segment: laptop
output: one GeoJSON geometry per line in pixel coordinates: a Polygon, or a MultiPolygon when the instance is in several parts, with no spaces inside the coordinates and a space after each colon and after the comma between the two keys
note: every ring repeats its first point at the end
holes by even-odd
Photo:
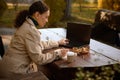
{"type": "Polygon", "coordinates": [[[70,48],[75,47],[82,47],[89,44],[90,43],[91,33],[92,27],[91,29],[91,24],[81,23],[67,23],[67,28],[66,37],[69,41],[69,44],[63,46],[66,47],[70,48]]]}

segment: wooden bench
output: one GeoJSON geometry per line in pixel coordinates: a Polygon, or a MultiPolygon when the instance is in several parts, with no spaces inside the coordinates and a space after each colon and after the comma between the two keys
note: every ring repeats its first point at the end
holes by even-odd
{"type": "Polygon", "coordinates": [[[0,76],[0,80],[50,80],[41,72],[35,72],[37,73],[26,74],[22,75],[18,74],[19,75],[15,74],[11,76],[6,78],[5,76],[5,78],[3,77],[1,78],[0,76]]]}

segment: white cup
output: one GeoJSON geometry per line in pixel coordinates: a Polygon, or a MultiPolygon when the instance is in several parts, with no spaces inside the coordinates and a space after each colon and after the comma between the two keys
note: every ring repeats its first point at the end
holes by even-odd
{"type": "Polygon", "coordinates": [[[75,53],[70,51],[68,52],[67,53],[67,61],[69,62],[73,62],[75,57],[76,55],[77,57],[77,53],[75,53]]]}
{"type": "Polygon", "coordinates": [[[62,58],[63,60],[67,60],[67,54],[63,57],[62,58]]]}

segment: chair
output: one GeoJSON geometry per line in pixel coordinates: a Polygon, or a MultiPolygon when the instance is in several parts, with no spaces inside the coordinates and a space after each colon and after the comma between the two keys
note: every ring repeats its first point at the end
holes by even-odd
{"type": "Polygon", "coordinates": [[[2,37],[0,35],[0,56],[3,57],[5,51],[4,50],[3,42],[2,41],[2,37]]]}
{"type": "Polygon", "coordinates": [[[36,72],[27,74],[13,74],[9,76],[5,77],[0,77],[0,80],[49,80],[43,73],[39,71],[40,72],[36,72]]]}

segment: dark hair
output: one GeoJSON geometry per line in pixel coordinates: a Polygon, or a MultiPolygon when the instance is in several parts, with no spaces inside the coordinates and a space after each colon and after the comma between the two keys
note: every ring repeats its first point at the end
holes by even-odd
{"type": "Polygon", "coordinates": [[[42,14],[50,9],[49,8],[43,1],[36,1],[38,2],[34,2],[29,8],[29,10],[24,10],[18,13],[17,17],[16,15],[15,23],[14,24],[15,28],[19,28],[23,23],[26,19],[27,16],[31,16],[36,12],[38,11],[41,15],[42,14]]]}

